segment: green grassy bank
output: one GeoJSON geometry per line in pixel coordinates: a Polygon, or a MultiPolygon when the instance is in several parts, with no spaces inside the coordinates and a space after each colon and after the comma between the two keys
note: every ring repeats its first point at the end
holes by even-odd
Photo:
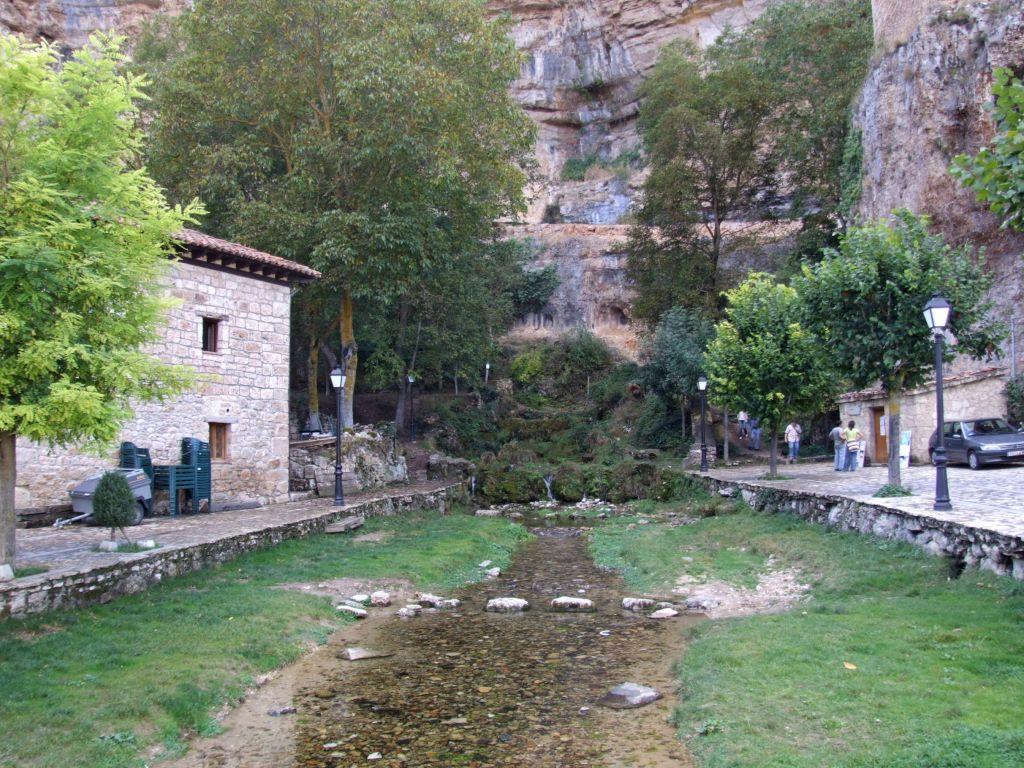
{"type": "MultiPolygon", "coordinates": [[[[630,518],[616,520],[594,531],[592,548],[599,562],[618,568],[636,590],[665,589],[685,572],[751,587],[766,568],[797,567],[812,588],[807,598],[786,614],[708,621],[693,630],[691,644],[678,666],[681,686],[677,725],[703,767],[813,768],[1007,768],[1024,765],[1024,584],[968,570],[959,580],[950,580],[946,562],[906,546],[855,534],[832,531],[784,515],[760,515],[740,505],[726,514],[673,528],[659,522],[629,528],[630,518]]],[[[694,513],[706,499],[659,507],[694,513]]]]}
{"type": "Polygon", "coordinates": [[[381,530],[389,534],[381,543],[355,542],[352,536],[317,536],[246,555],[217,568],[171,581],[143,594],[124,598],[104,606],[0,623],[0,765],[4,768],[117,768],[144,765],[140,755],[158,745],[173,754],[183,749],[183,739],[191,733],[213,733],[218,726],[210,714],[240,694],[257,675],[291,662],[313,643],[321,643],[343,622],[327,598],[272,587],[279,584],[342,578],[405,578],[419,586],[443,589],[479,577],[478,561],[489,558],[502,567],[526,531],[505,520],[421,513],[415,516],[370,519],[360,533],[381,530]]]}

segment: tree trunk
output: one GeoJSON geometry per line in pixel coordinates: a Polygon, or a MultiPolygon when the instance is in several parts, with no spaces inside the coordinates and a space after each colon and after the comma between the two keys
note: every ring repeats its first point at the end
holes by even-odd
{"type": "Polygon", "coordinates": [[[896,486],[901,486],[901,472],[899,456],[899,449],[901,418],[900,392],[888,392],[888,427],[887,431],[888,437],[887,443],[888,453],[888,484],[896,486]]]}
{"type": "Polygon", "coordinates": [[[771,433],[770,444],[770,454],[769,475],[772,479],[777,477],[778,440],[778,434],[777,429],[773,429],[771,433]]]}
{"type": "Polygon", "coordinates": [[[723,408],[723,415],[724,436],[723,447],[723,461],[728,464],[729,458],[729,441],[730,437],[729,432],[729,413],[727,408],[723,408]]]}
{"type": "Polygon", "coordinates": [[[406,434],[408,425],[408,415],[406,411],[407,395],[409,386],[405,376],[399,380],[398,397],[395,412],[395,418],[396,432],[399,434],[406,434]]]}
{"type": "Polygon", "coordinates": [[[319,339],[318,334],[311,334],[309,351],[307,363],[307,374],[308,410],[311,417],[319,414],[320,406],[318,384],[319,358],[319,339]]]}
{"type": "Polygon", "coordinates": [[[15,501],[16,466],[16,435],[11,432],[0,432],[0,565],[9,565],[13,571],[15,563],[15,528],[16,524],[15,501]]]}
{"type": "Polygon", "coordinates": [[[354,425],[353,414],[354,393],[358,368],[358,349],[354,333],[353,318],[353,303],[350,291],[343,287],[339,324],[339,328],[346,378],[345,396],[342,415],[343,422],[342,427],[350,427],[354,425]]]}

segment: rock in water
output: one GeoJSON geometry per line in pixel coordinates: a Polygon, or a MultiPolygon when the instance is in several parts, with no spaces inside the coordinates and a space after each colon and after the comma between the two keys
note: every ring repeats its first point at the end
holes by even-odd
{"type": "Polygon", "coordinates": [[[492,567],[486,571],[486,576],[491,579],[501,577],[501,569],[498,567],[492,567]]]}
{"type": "Polygon", "coordinates": [[[402,618],[409,618],[419,616],[422,612],[422,606],[418,604],[412,603],[405,606],[397,611],[396,610],[396,615],[402,618]]]}
{"type": "Polygon", "coordinates": [[[444,599],[437,603],[434,607],[443,610],[453,610],[458,608],[462,605],[460,599],[451,598],[449,599],[444,599]]]}
{"type": "Polygon", "coordinates": [[[391,605],[391,598],[390,593],[383,591],[375,591],[370,596],[370,601],[372,605],[380,607],[386,607],[391,605]]]}
{"type": "Polygon", "coordinates": [[[595,610],[594,602],[585,598],[562,596],[551,600],[551,606],[552,610],[560,612],[591,612],[595,610]]]}
{"type": "Polygon", "coordinates": [[[385,658],[394,655],[389,652],[384,652],[358,647],[349,647],[344,649],[340,655],[342,659],[353,661],[378,658],[385,658]]]}
{"type": "Polygon", "coordinates": [[[525,599],[510,597],[503,597],[489,600],[486,606],[485,610],[489,612],[508,613],[518,613],[529,609],[529,603],[525,599]]]}
{"type": "Polygon", "coordinates": [[[638,612],[647,610],[651,608],[655,605],[654,599],[644,598],[627,597],[622,599],[622,607],[627,610],[638,612]]]}
{"type": "Polygon", "coordinates": [[[367,614],[367,610],[352,605],[344,604],[336,605],[336,610],[353,616],[358,619],[366,618],[367,614]]]}
{"type": "Polygon", "coordinates": [[[626,709],[642,707],[661,698],[662,694],[654,689],[631,682],[627,682],[611,689],[598,703],[604,706],[617,709],[626,709]]]}
{"type": "Polygon", "coordinates": [[[698,611],[707,611],[716,608],[720,605],[720,601],[714,598],[697,596],[699,597],[692,597],[687,599],[685,605],[687,610],[698,611]]]}
{"type": "MultiPolygon", "coordinates": [[[[426,605],[430,607],[437,608],[441,607],[448,600],[439,596],[428,593],[416,593],[414,597],[417,603],[422,605],[426,605]]],[[[456,600],[456,605],[459,603],[456,600]]]]}
{"type": "Polygon", "coordinates": [[[656,619],[667,619],[677,617],[680,613],[673,608],[662,608],[655,611],[649,615],[649,618],[656,619]]]}

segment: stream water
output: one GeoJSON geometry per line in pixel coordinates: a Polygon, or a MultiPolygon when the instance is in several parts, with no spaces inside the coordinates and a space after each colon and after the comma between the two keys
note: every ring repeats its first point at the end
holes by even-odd
{"type": "MultiPolygon", "coordinates": [[[[298,712],[291,724],[286,758],[280,738],[267,755],[194,764],[324,768],[359,766],[537,766],[554,767],[691,765],[669,722],[673,698],[671,662],[680,656],[686,618],[661,622],[622,610],[619,603],[628,592],[617,573],[599,569],[591,558],[580,522],[541,516],[521,518],[537,535],[520,549],[502,577],[466,587],[455,595],[463,601],[460,610],[431,612],[409,620],[390,616],[372,630],[333,640],[327,656],[292,683],[292,700],[298,712]],[[609,710],[595,703],[613,686],[629,681],[657,687],[667,698],[639,710],[609,710]],[[531,608],[522,614],[491,614],[483,610],[489,598],[506,596],[526,598],[531,608]],[[550,610],[551,599],[562,595],[586,597],[596,603],[594,613],[558,613],[550,610]],[[386,658],[350,662],[339,659],[346,643],[394,654],[386,658]]],[[[227,753],[245,744],[260,751],[239,732],[227,753]]]]}

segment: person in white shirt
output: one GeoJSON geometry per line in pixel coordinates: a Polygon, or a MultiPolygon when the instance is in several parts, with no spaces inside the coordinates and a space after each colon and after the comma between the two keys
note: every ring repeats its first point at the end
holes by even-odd
{"type": "Polygon", "coordinates": [[[794,420],[787,425],[785,432],[785,437],[789,447],[787,463],[791,464],[795,463],[798,457],[802,430],[801,426],[794,420]]]}
{"type": "Polygon", "coordinates": [[[737,416],[739,427],[739,437],[742,439],[748,435],[748,427],[749,415],[745,410],[741,410],[737,416]]]}

